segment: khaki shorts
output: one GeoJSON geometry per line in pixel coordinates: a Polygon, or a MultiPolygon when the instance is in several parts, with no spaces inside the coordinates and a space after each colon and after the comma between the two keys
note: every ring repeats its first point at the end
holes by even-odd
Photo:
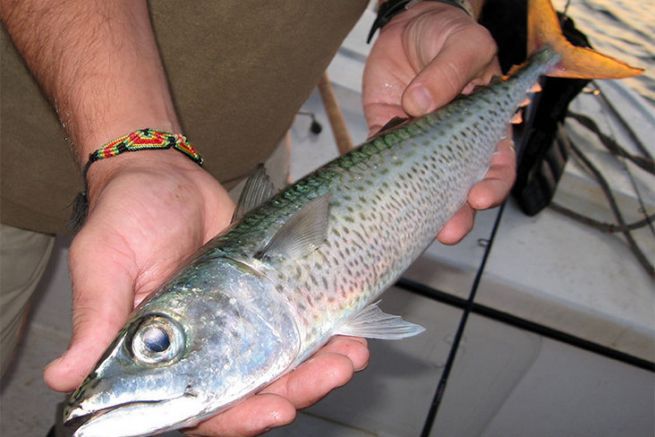
{"type": "Polygon", "coordinates": [[[50,258],[55,240],[53,236],[24,230],[5,225],[0,225],[0,376],[4,375],[9,365],[20,336],[21,329],[24,323],[29,305],[30,298],[40,281],[50,258]]]}

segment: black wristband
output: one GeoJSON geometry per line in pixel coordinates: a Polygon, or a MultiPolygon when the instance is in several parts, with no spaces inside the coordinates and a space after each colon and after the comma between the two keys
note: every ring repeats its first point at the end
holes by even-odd
{"type": "MultiPolygon", "coordinates": [[[[410,3],[419,3],[415,0],[387,0],[379,7],[378,14],[369,32],[367,39],[368,44],[371,40],[376,31],[389,23],[393,17],[405,10],[410,3]]],[[[471,16],[471,11],[464,7],[460,1],[456,0],[430,0],[451,5],[459,8],[471,16]]]]}

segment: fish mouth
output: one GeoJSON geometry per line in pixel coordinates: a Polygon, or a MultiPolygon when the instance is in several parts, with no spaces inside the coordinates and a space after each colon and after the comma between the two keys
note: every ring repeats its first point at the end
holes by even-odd
{"type": "Polygon", "coordinates": [[[81,407],[65,411],[64,414],[63,423],[66,428],[73,432],[77,432],[78,429],[84,426],[87,422],[91,421],[95,417],[99,417],[110,412],[111,411],[123,407],[128,407],[132,405],[155,403],[162,402],[160,401],[138,401],[134,402],[129,402],[94,411],[87,412],[83,412],[81,407]]]}
{"type": "Polygon", "coordinates": [[[198,403],[195,396],[189,394],[185,394],[174,398],[161,400],[141,400],[123,403],[92,411],[88,411],[80,406],[65,412],[64,425],[75,437],[115,436],[130,437],[145,436],[186,426],[192,426],[200,420],[194,419],[200,413],[198,403]]]}

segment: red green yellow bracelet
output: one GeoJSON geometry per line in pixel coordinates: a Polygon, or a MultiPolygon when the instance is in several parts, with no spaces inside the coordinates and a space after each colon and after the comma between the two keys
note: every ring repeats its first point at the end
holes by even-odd
{"type": "Polygon", "coordinates": [[[122,153],[145,150],[166,149],[172,148],[181,152],[198,164],[202,165],[202,158],[193,146],[187,142],[186,137],[178,133],[171,133],[145,128],[127,134],[105,144],[101,148],[90,154],[87,166],[96,161],[116,156],[122,153]]]}
{"type": "Polygon", "coordinates": [[[73,230],[79,229],[85,220],[88,210],[88,200],[87,195],[88,189],[87,176],[90,166],[96,161],[116,156],[123,153],[146,150],[160,150],[172,148],[182,153],[201,167],[204,161],[193,145],[188,142],[185,136],[178,133],[169,133],[146,128],[140,129],[115,139],[105,144],[97,150],[91,153],[83,171],[84,191],[78,194],[73,205],[73,214],[70,221],[70,225],[73,230]]]}

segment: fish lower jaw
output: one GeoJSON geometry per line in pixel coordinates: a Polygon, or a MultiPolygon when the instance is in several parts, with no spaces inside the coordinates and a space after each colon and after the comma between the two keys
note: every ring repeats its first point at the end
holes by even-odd
{"type": "Polygon", "coordinates": [[[202,407],[194,396],[183,395],[173,399],[151,401],[143,400],[115,405],[107,408],[89,412],[85,412],[81,409],[71,411],[65,419],[65,426],[71,429],[75,429],[73,437],[97,437],[110,435],[116,437],[140,437],[198,424],[199,419],[193,419],[199,414],[202,407]]]}

